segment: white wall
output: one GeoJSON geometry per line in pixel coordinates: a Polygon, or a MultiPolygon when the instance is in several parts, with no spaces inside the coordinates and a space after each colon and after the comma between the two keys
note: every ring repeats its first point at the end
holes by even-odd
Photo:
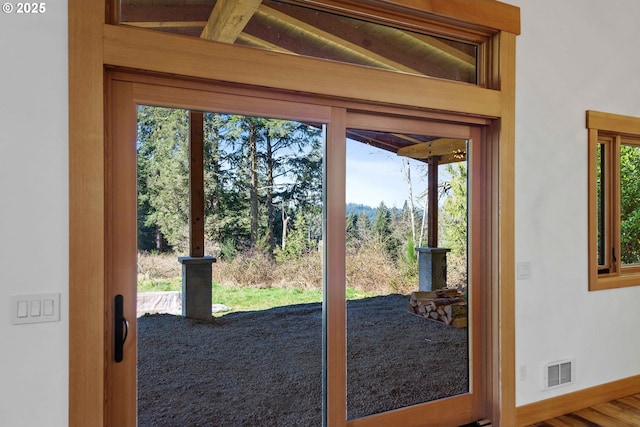
{"type": "Polygon", "coordinates": [[[67,1],[46,1],[46,12],[41,15],[24,15],[0,13],[0,397],[0,424],[13,427],[30,426],[68,426],[68,184],[67,1]],[[61,293],[61,322],[12,326],[9,319],[10,295],[46,292],[61,293]]]}
{"type": "MultiPolygon", "coordinates": [[[[640,3],[635,0],[509,0],[521,8],[522,35],[518,37],[516,160],[516,261],[531,263],[532,278],[516,282],[516,365],[527,368],[527,380],[517,382],[517,404],[520,405],[640,373],[640,309],[640,288],[587,292],[587,189],[585,109],[640,116],[640,57],[636,54],[640,31],[636,21],[640,13],[640,3]],[[541,392],[542,364],[567,357],[576,358],[576,384],[553,391],[541,392]]],[[[0,371],[0,410],[3,426],[66,426],[68,422],[68,255],[67,56],[66,1],[47,2],[47,11],[39,17],[0,13],[0,253],[0,313],[0,371]],[[9,297],[15,293],[61,292],[62,296],[61,322],[14,326],[9,323],[9,297]]]]}
{"type": "Polygon", "coordinates": [[[640,117],[640,57],[636,54],[640,31],[637,20],[640,15],[640,3],[636,0],[506,0],[521,8],[522,33],[517,40],[516,201],[516,262],[531,262],[532,279],[516,281],[516,368],[524,366],[527,372],[527,380],[517,382],[516,402],[520,405],[631,376],[640,374],[640,288],[588,292],[587,211],[587,133],[585,127],[585,111],[589,109],[640,117]],[[576,383],[547,392],[541,390],[543,364],[565,358],[576,358],[576,383]]]}

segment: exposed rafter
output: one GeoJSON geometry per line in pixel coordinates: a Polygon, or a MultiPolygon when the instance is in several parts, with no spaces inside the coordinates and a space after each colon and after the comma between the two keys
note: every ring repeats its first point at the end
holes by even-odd
{"type": "Polygon", "coordinates": [[[373,66],[386,69],[411,73],[419,73],[419,71],[382,56],[351,42],[320,29],[306,22],[302,21],[284,13],[269,7],[262,5],[257,12],[265,21],[273,21],[278,23],[277,27],[286,27],[290,31],[298,32],[302,36],[316,40],[326,45],[333,46],[336,50],[340,51],[349,56],[353,56],[357,57],[373,66]]]}
{"type": "Polygon", "coordinates": [[[262,2],[262,0],[218,0],[215,5],[203,30],[200,37],[205,39],[222,42],[230,43],[234,43],[262,2]]]}
{"type": "Polygon", "coordinates": [[[286,53],[295,54],[295,53],[289,50],[276,45],[249,34],[243,32],[238,36],[237,41],[240,44],[275,51],[286,53]]]}
{"type": "Polygon", "coordinates": [[[231,43],[339,61],[397,71],[474,83],[476,74],[476,55],[471,44],[444,40],[424,34],[377,23],[353,19],[272,0],[120,0],[120,13],[123,24],[231,43]]]}
{"type": "Polygon", "coordinates": [[[205,26],[207,22],[205,21],[143,21],[135,22],[137,21],[126,22],[127,25],[134,26],[142,28],[159,29],[170,28],[201,28],[205,26]]]}
{"type": "Polygon", "coordinates": [[[370,134],[364,133],[358,130],[352,129],[348,129],[347,133],[347,137],[364,143],[368,145],[373,145],[382,148],[386,149],[388,151],[395,151],[397,148],[397,146],[391,143],[380,138],[376,138],[370,134]]]}

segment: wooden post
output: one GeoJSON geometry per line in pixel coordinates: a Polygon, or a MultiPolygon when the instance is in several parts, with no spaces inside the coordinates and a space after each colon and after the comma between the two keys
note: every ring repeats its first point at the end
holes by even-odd
{"type": "Polygon", "coordinates": [[[190,134],[189,155],[190,159],[189,178],[190,193],[189,197],[190,203],[190,257],[179,257],[179,261],[182,265],[182,316],[207,321],[211,321],[212,281],[212,263],[216,262],[214,257],[204,255],[204,227],[205,223],[204,200],[204,112],[190,111],[190,134]]]}
{"type": "Polygon", "coordinates": [[[204,215],[204,129],[203,112],[190,111],[190,143],[189,147],[190,163],[189,179],[190,191],[190,257],[204,257],[204,228],[205,224],[204,215]]]}
{"type": "Polygon", "coordinates": [[[438,168],[440,157],[434,156],[427,159],[428,167],[428,203],[427,246],[433,248],[438,248],[438,168]]]}

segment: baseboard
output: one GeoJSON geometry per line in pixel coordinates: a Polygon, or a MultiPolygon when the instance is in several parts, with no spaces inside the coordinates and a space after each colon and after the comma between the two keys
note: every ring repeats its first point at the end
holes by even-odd
{"type": "Polygon", "coordinates": [[[529,425],[589,407],[633,394],[640,393],[640,375],[596,386],[559,396],[532,403],[517,407],[516,412],[517,425],[521,427],[529,425]]]}

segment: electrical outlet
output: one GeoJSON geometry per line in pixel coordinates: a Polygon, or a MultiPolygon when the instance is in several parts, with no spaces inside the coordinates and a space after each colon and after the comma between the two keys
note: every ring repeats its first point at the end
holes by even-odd
{"type": "Polygon", "coordinates": [[[519,262],[516,264],[517,278],[519,280],[526,280],[530,279],[532,274],[531,271],[531,263],[527,261],[528,262],[519,262]]]}
{"type": "Polygon", "coordinates": [[[15,295],[11,297],[11,307],[10,311],[11,317],[11,323],[15,325],[22,324],[40,323],[47,322],[56,322],[60,320],[60,293],[51,293],[49,294],[41,294],[15,295]]]}
{"type": "Polygon", "coordinates": [[[526,365],[520,365],[519,368],[519,381],[526,381],[527,377],[527,369],[526,365]]]}

